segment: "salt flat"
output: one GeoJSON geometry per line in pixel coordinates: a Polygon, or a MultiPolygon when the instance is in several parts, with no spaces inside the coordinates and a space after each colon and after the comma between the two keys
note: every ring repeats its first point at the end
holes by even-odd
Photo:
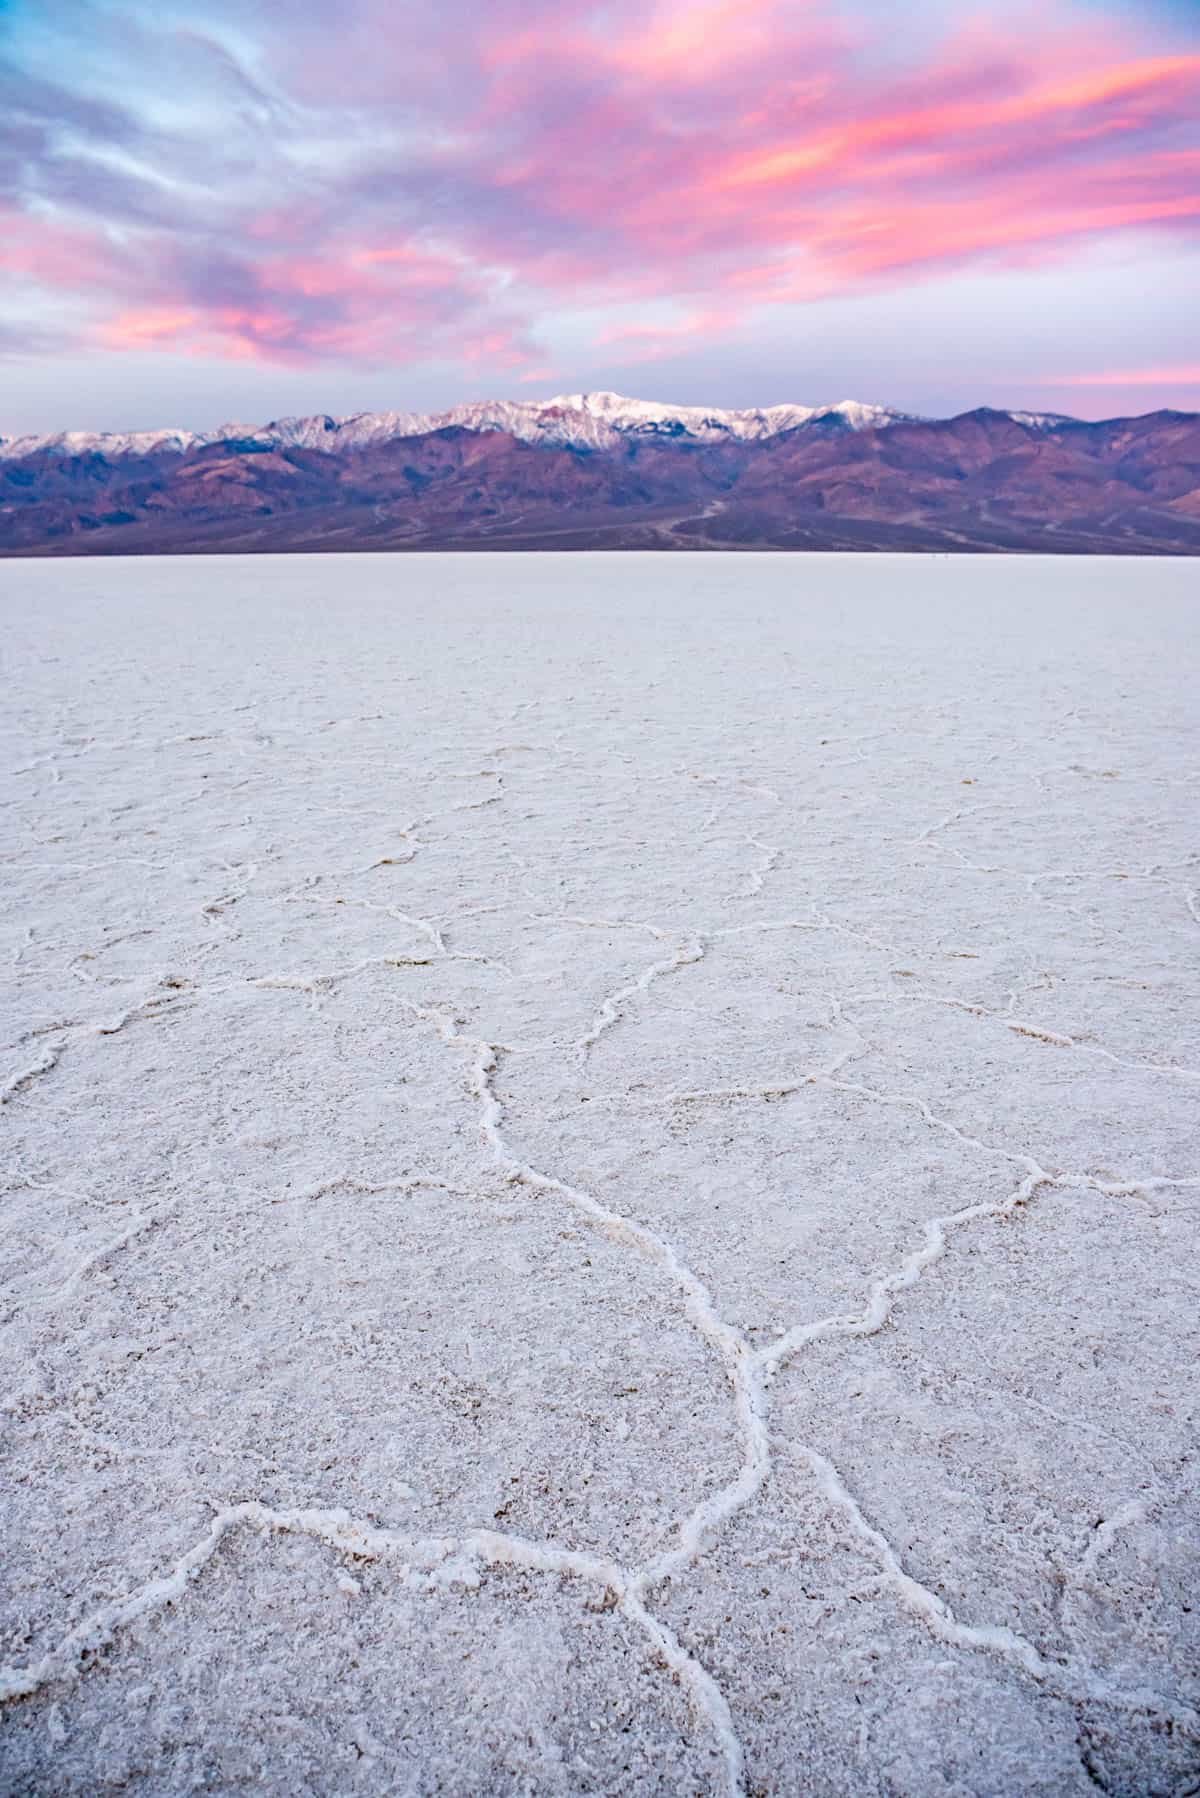
{"type": "Polygon", "coordinates": [[[1200,857],[1195,564],[1065,559],[485,556],[8,563],[2,566],[6,1006],[0,1072],[4,1570],[0,1602],[0,1786],[6,1792],[1013,1794],[1175,1794],[1200,1791],[1197,1367],[1200,1363],[1200,857]]]}

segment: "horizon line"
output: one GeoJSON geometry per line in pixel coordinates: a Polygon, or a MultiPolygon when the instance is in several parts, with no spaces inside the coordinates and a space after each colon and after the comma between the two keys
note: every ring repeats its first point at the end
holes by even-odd
{"type": "MultiPolygon", "coordinates": [[[[221,441],[237,433],[324,418],[336,424],[390,415],[433,421],[483,407],[507,407],[528,413],[557,407],[603,421],[603,416],[576,402],[600,399],[653,408],[667,414],[699,413],[711,417],[762,415],[792,410],[815,417],[854,408],[890,414],[894,424],[947,423],[979,413],[990,413],[1019,420],[1038,418],[1091,426],[1128,420],[1132,422],[1168,413],[1186,417],[1200,415],[1200,405],[1163,404],[1133,413],[1116,412],[1092,419],[1046,406],[982,403],[943,413],[915,412],[886,402],[845,399],[814,404],[793,399],[734,406],[712,405],[704,402],[659,400],[600,387],[538,397],[481,396],[437,408],[367,407],[339,413],[321,407],[310,411],[282,412],[261,420],[230,418],[209,429],[173,423],[90,429],[69,425],[38,431],[0,432],[0,444],[47,441],[64,437],[105,438],[179,434],[221,441]]],[[[1096,384],[1119,388],[1139,384],[1132,375],[1098,376],[1096,384]]],[[[1063,377],[1064,384],[1088,385],[1084,377],[1063,377]]]]}

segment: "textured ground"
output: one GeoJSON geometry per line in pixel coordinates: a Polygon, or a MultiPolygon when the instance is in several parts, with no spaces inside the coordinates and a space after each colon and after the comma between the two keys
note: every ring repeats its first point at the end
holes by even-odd
{"type": "Polygon", "coordinates": [[[1197,1368],[1200,1363],[1200,868],[1195,569],[1184,562],[504,557],[7,564],[1,571],[5,726],[0,1302],[5,1547],[0,1606],[0,1788],[9,1793],[430,1793],[1163,1794],[1200,1791],[1197,1368]]]}

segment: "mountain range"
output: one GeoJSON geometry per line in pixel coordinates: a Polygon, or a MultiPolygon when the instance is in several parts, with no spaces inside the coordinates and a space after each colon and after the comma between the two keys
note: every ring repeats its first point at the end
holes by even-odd
{"type": "Polygon", "coordinates": [[[1200,554],[1200,414],[1166,411],[1094,422],[1048,413],[976,409],[948,419],[924,418],[860,402],[738,410],[660,405],[602,392],[531,402],[483,402],[436,414],[385,412],[281,419],[264,426],[228,425],[206,434],[179,430],[0,438],[0,555],[469,548],[736,548],[1200,554]]]}

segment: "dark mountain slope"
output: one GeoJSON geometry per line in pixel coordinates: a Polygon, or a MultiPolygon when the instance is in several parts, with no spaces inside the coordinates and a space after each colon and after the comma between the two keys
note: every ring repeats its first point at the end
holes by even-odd
{"type": "Polygon", "coordinates": [[[51,444],[0,461],[0,555],[466,547],[706,547],[935,549],[1200,554],[1200,416],[1173,412],[1095,423],[1026,421],[984,408],[949,420],[899,420],[879,427],[849,428],[836,417],[755,440],[706,441],[682,431],[630,434],[604,446],[525,440],[500,429],[446,428],[326,451],[250,434],[172,451],[112,454],[51,444]]]}

